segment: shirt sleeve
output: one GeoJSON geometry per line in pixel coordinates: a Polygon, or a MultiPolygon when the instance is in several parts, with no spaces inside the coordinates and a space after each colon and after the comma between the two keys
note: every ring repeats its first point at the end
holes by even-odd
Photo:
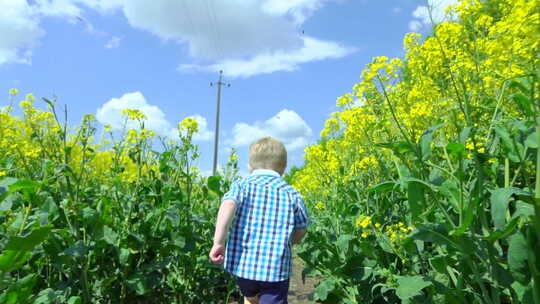
{"type": "Polygon", "coordinates": [[[296,197],[296,205],[294,211],[294,229],[297,230],[303,229],[307,228],[310,222],[309,216],[306,209],[303,198],[298,194],[296,197]]]}
{"type": "Polygon", "coordinates": [[[222,197],[222,202],[226,200],[230,200],[234,201],[237,205],[241,203],[242,199],[242,195],[241,186],[239,181],[235,181],[237,182],[233,182],[228,192],[224,194],[223,199],[222,197]]]}

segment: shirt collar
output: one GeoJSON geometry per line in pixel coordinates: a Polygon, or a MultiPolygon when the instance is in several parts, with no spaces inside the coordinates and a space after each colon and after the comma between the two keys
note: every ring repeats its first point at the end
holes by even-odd
{"type": "Polygon", "coordinates": [[[277,172],[273,170],[267,169],[256,169],[252,171],[251,175],[268,175],[277,177],[281,177],[281,175],[277,172]]]}

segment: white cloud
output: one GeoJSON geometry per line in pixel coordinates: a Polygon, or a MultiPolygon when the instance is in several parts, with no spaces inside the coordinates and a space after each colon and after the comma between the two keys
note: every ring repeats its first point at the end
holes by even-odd
{"type": "Polygon", "coordinates": [[[410,30],[414,31],[418,31],[423,28],[432,26],[432,18],[434,23],[440,23],[446,20],[448,17],[444,10],[449,6],[456,4],[459,0],[428,0],[428,6],[418,6],[413,13],[414,20],[409,23],[410,30]],[[431,16],[429,15],[431,10],[431,16]]]}
{"type": "Polygon", "coordinates": [[[11,62],[14,63],[30,63],[31,57],[31,49],[36,46],[38,41],[45,33],[39,26],[38,13],[35,7],[31,6],[24,0],[9,0],[7,1],[2,1],[2,8],[0,11],[0,65],[11,62]]]}
{"type": "Polygon", "coordinates": [[[409,29],[412,31],[417,32],[421,30],[423,28],[424,24],[421,22],[417,20],[413,20],[409,22],[409,29]]]}
{"type": "Polygon", "coordinates": [[[118,48],[120,46],[121,38],[114,36],[105,44],[105,48],[109,49],[118,48]]]}
{"type": "Polygon", "coordinates": [[[191,72],[203,71],[210,72],[215,72],[223,70],[226,76],[233,77],[250,77],[259,74],[263,74],[272,73],[278,71],[293,71],[299,69],[299,64],[310,62],[323,60],[333,58],[340,58],[348,55],[356,51],[354,48],[343,46],[335,42],[319,40],[311,37],[303,37],[303,47],[297,50],[287,52],[283,51],[279,51],[267,54],[261,54],[245,60],[224,60],[211,65],[184,64],[179,66],[179,70],[191,72]]]}
{"type": "Polygon", "coordinates": [[[300,35],[300,25],[325,3],[338,0],[230,0],[186,1],[158,0],[150,2],[143,0],[133,0],[124,2],[123,11],[132,26],[150,32],[163,39],[175,41],[187,45],[190,56],[195,59],[195,63],[181,64],[179,70],[195,72],[224,70],[226,75],[234,77],[246,77],[279,71],[290,71],[298,69],[300,64],[318,60],[340,58],[351,53],[353,49],[331,41],[325,41],[300,35]]]}
{"type": "MultiPolygon", "coordinates": [[[[72,23],[79,22],[85,24],[89,32],[94,33],[93,25],[82,16],[89,9],[104,13],[121,11],[131,26],[151,33],[164,40],[169,40],[186,46],[194,62],[182,65],[182,70],[211,71],[222,69],[229,75],[240,77],[248,77],[259,74],[296,70],[300,64],[320,60],[340,58],[351,53],[353,49],[332,41],[326,41],[310,37],[301,37],[300,32],[301,25],[326,3],[346,0],[169,0],[129,0],[36,0],[32,1],[18,0],[1,0],[3,4],[0,22],[0,64],[7,62],[29,62],[32,50],[45,32],[39,26],[41,19],[45,17],[63,18],[72,23]]],[[[121,40],[113,38],[106,44],[107,48],[115,47],[121,40]]]]}
{"type": "Polygon", "coordinates": [[[315,11],[321,8],[327,0],[267,0],[263,2],[262,9],[269,14],[281,16],[290,14],[294,19],[296,23],[300,24],[304,22],[315,11]]]}
{"type": "Polygon", "coordinates": [[[99,11],[103,13],[108,13],[113,12],[118,9],[121,9],[124,2],[124,0],[72,0],[72,1],[83,4],[88,7],[99,11]]]}
{"type": "MultiPolygon", "coordinates": [[[[177,129],[167,120],[163,111],[157,106],[149,103],[141,92],[125,93],[121,98],[113,98],[104,104],[97,110],[96,118],[102,125],[110,125],[113,130],[123,130],[126,116],[122,115],[122,110],[127,109],[137,109],[146,116],[144,123],[145,128],[153,131],[158,135],[175,139],[178,133],[177,129]]],[[[199,115],[193,115],[192,117],[199,122],[199,132],[194,135],[193,140],[208,140],[212,137],[213,133],[207,130],[207,126],[206,119],[199,115]]],[[[136,129],[140,127],[137,122],[129,121],[125,128],[132,128],[136,129]]]]}
{"type": "Polygon", "coordinates": [[[238,123],[233,127],[232,138],[228,141],[231,146],[238,147],[246,146],[257,139],[266,136],[272,136],[283,141],[289,151],[293,151],[307,146],[312,135],[312,130],[302,118],[295,112],[291,110],[284,109],[274,116],[263,122],[257,121],[252,124],[242,123],[238,123]]]}
{"type": "Polygon", "coordinates": [[[68,0],[35,0],[36,5],[35,6],[39,11],[41,15],[45,16],[54,17],[76,17],[81,15],[81,10],[74,2],[76,1],[68,0]]]}
{"type": "MultiPolygon", "coordinates": [[[[123,109],[136,109],[146,115],[145,128],[152,130],[158,134],[165,135],[171,130],[171,124],[166,120],[164,112],[157,106],[149,104],[141,92],[125,93],[121,98],[113,98],[104,104],[97,110],[96,117],[99,122],[103,124],[110,125],[113,129],[122,130],[125,118],[121,113],[123,109]]],[[[129,122],[128,128],[138,128],[137,124],[134,122],[129,122]]]]}
{"type": "Polygon", "coordinates": [[[225,57],[230,58],[248,56],[262,52],[287,49],[293,49],[301,45],[301,41],[294,23],[280,16],[272,16],[262,11],[260,0],[204,0],[196,1],[156,0],[152,1],[142,0],[132,0],[124,3],[123,11],[129,22],[133,27],[148,31],[163,39],[187,43],[190,55],[196,59],[211,60],[225,57]]]}

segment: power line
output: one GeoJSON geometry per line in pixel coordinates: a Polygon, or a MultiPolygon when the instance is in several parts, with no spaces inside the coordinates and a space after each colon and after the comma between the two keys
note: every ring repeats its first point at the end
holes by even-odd
{"type": "Polygon", "coordinates": [[[188,10],[188,7],[186,3],[187,0],[182,0],[184,1],[181,1],[183,6],[186,18],[188,21],[190,28],[191,32],[195,37],[195,27],[192,19],[188,10]]]}
{"type": "MultiPolygon", "coordinates": [[[[220,31],[219,23],[215,12],[215,8],[213,4],[213,2],[211,2],[210,9],[211,12],[213,17],[216,34],[217,36],[218,44],[220,48],[220,54],[222,59],[224,59],[223,46],[224,46],[220,31]]],[[[211,1],[213,0],[209,0],[211,1]]]]}
{"type": "Polygon", "coordinates": [[[212,28],[214,38],[213,40],[216,53],[219,57],[223,58],[223,55],[219,46],[218,37],[219,37],[217,27],[217,22],[215,16],[215,14],[212,18],[211,8],[209,2],[209,0],[205,0],[208,16],[209,24],[212,28]]]}

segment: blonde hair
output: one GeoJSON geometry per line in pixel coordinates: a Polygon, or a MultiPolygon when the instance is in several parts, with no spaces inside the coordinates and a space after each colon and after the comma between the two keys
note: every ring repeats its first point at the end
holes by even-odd
{"type": "Polygon", "coordinates": [[[283,143],[275,138],[269,136],[260,139],[254,142],[250,145],[249,158],[249,164],[252,169],[270,169],[282,174],[284,173],[287,163],[287,152],[283,143]]]}

